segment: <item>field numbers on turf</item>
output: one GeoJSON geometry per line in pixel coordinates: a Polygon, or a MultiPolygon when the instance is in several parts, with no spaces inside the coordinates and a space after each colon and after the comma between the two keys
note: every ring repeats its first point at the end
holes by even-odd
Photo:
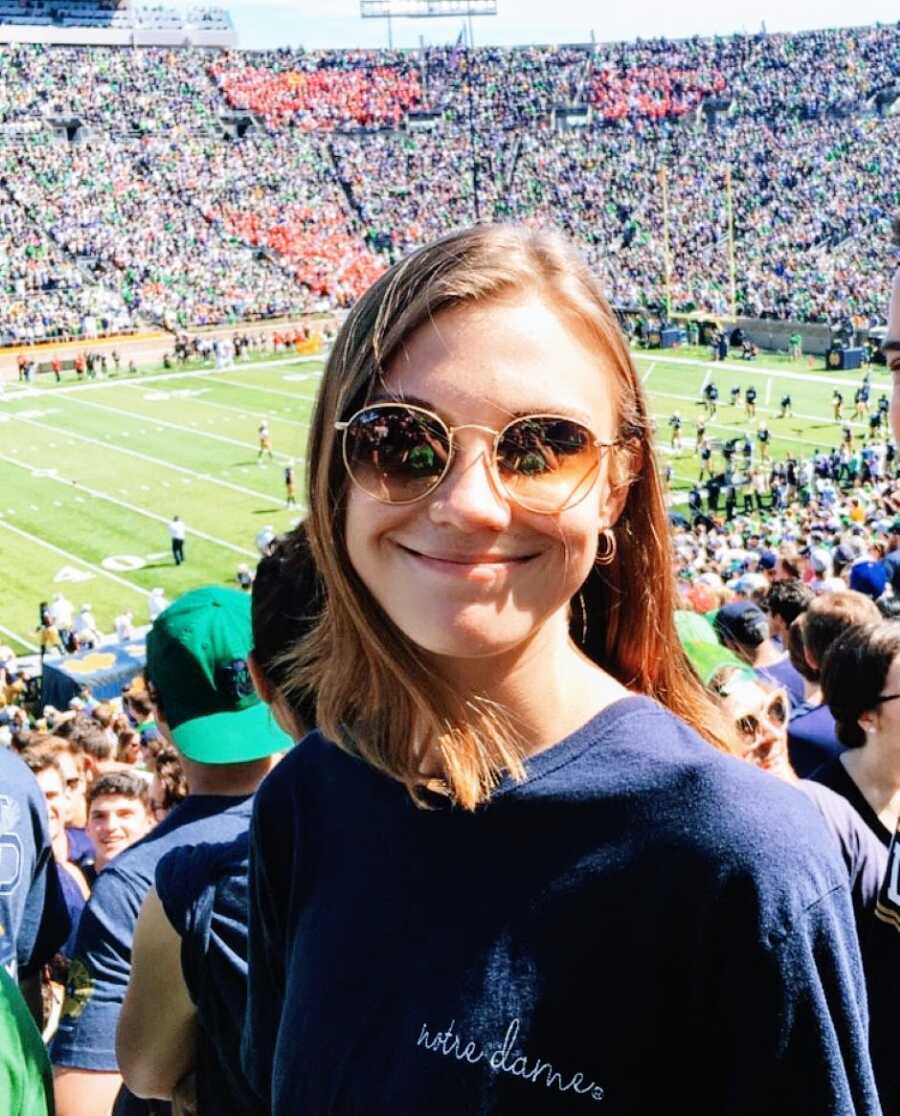
{"type": "Polygon", "coordinates": [[[69,566],[63,566],[57,573],[54,578],[55,583],[69,582],[78,583],[93,580],[95,575],[89,572],[69,566]]]}
{"type": "Polygon", "coordinates": [[[301,382],[319,378],[319,373],[289,373],[282,376],[283,380],[290,382],[301,382]]]}
{"type": "Polygon", "coordinates": [[[57,476],[57,470],[53,467],[48,469],[37,469],[32,472],[32,477],[37,479],[42,478],[51,478],[57,476]]]}
{"type": "Polygon", "coordinates": [[[174,399],[186,399],[198,397],[208,392],[209,388],[200,388],[196,389],[186,388],[184,389],[177,389],[170,392],[158,390],[151,391],[144,393],[143,397],[145,401],[154,402],[164,402],[174,399]]]}
{"type": "Polygon", "coordinates": [[[145,560],[137,556],[131,555],[115,555],[106,558],[100,563],[105,570],[112,572],[128,572],[140,569],[145,565],[145,560]]]}

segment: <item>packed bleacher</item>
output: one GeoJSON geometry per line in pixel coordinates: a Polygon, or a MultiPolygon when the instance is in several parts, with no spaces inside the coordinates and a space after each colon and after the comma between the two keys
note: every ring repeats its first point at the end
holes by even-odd
{"type": "MultiPolygon", "coordinates": [[[[23,221],[68,264],[80,263],[85,299],[144,322],[195,325],[349,304],[396,255],[478,218],[561,226],[583,243],[617,305],[659,306],[666,297],[662,171],[667,181],[671,311],[723,315],[731,310],[725,171],[733,183],[737,314],[826,322],[849,316],[862,328],[880,322],[886,281],[876,248],[896,199],[900,117],[891,113],[898,90],[898,28],[878,26],[851,30],[598,45],[595,50],[551,47],[326,52],[21,46],[0,47],[0,128],[33,130],[33,139],[6,136],[3,187],[21,215],[5,219],[9,229],[23,221]],[[560,111],[590,106],[587,125],[567,131],[553,126],[560,111]],[[52,129],[59,120],[75,121],[81,132],[71,144],[52,129]],[[201,253],[216,263],[214,283],[196,263],[201,253]],[[416,116],[427,116],[431,127],[416,128],[416,116]]],[[[73,282],[42,287],[46,335],[77,330],[73,282]]],[[[27,339],[30,313],[12,279],[1,294],[6,340],[27,339]]]]}

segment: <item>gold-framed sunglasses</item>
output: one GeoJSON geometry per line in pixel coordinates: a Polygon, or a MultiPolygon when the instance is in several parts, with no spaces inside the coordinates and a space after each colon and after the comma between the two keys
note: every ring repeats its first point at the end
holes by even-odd
{"type": "Polygon", "coordinates": [[[602,443],[587,426],[566,416],[539,413],[515,418],[498,430],[472,423],[451,427],[433,411],[416,405],[394,402],[380,402],[362,408],[347,420],[334,422],[334,429],[342,433],[344,462],[350,479],[369,496],[388,505],[411,504],[433,493],[450,471],[455,455],[455,434],[462,429],[479,430],[493,436],[491,459],[493,473],[508,498],[528,510],[541,514],[554,514],[575,506],[590,492],[599,474],[604,451],[623,445],[621,441],[602,443]]]}

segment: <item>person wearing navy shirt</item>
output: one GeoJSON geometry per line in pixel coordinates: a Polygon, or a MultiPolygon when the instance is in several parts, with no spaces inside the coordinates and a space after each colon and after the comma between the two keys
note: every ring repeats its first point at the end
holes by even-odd
{"type": "Polygon", "coordinates": [[[801,778],[811,777],[820,781],[819,772],[831,766],[845,750],[835,730],[835,720],[821,689],[821,668],[831,647],[849,626],[878,622],[880,614],[873,601],[861,593],[851,590],[821,594],[813,600],[804,612],[792,622],[789,632],[789,650],[791,662],[807,682],[804,703],[793,710],[788,727],[789,752],[792,765],[801,778]]]}
{"type": "MultiPolygon", "coordinates": [[[[247,996],[248,840],[246,831],[231,843],[178,848],[165,855],[157,866],[155,890],[148,895],[136,927],[131,980],[119,1024],[119,1053],[124,1076],[136,1089],[167,1096],[174,1092],[195,1105],[198,1115],[227,1112],[232,1116],[253,1116],[264,1111],[257,1095],[247,1086],[240,1068],[240,1037],[247,996]]],[[[252,595],[253,650],[248,662],[257,692],[270,707],[275,720],[293,738],[301,737],[315,713],[305,702],[288,702],[283,693],[284,669],[281,658],[305,629],[301,618],[314,612],[317,585],[301,528],[277,542],[257,568],[252,595]]]]}
{"type": "Polygon", "coordinates": [[[38,783],[23,761],[6,748],[0,748],[0,965],[22,984],[35,1016],[39,1011],[39,970],[65,942],[70,932],[70,921],[50,841],[46,804],[38,783]]]}
{"type": "Polygon", "coordinates": [[[247,830],[253,792],[273,764],[272,755],[291,742],[272,722],[254,693],[247,666],[250,643],[249,601],[244,593],[211,587],[184,594],[158,617],[147,639],[147,682],[160,730],[181,753],[190,793],[150,834],[117,856],[100,874],[81,920],[60,1025],[50,1052],[54,1063],[57,1116],[107,1116],[114,1106],[117,1116],[163,1110],[122,1088],[115,1043],[116,1029],[129,978],[134,929],[141,906],[153,884],[156,868],[161,858],[173,848],[231,841],[247,830]]]}
{"type": "Polygon", "coordinates": [[[394,265],[355,303],[339,335],[323,376],[308,449],[307,535],[323,586],[322,604],[291,656],[290,688],[315,693],[318,729],[286,756],[257,792],[250,834],[249,986],[241,1057],[248,1080],[271,1116],[565,1113],[649,1114],[678,1106],[703,1115],[878,1113],[867,1043],[865,992],[846,871],[812,802],[737,758],[734,731],[687,665],[674,628],[674,583],[663,499],[639,377],[596,279],[560,235],[486,224],[451,234],[394,265]]]}

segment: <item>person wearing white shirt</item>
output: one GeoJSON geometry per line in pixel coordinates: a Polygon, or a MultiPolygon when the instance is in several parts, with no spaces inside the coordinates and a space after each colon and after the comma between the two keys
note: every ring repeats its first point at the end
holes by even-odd
{"type": "Polygon", "coordinates": [[[171,539],[172,552],[176,566],[180,565],[185,561],[184,544],[186,533],[185,525],[178,515],[174,515],[169,524],[169,531],[171,539]]]}
{"type": "Polygon", "coordinates": [[[94,648],[100,643],[100,635],[97,629],[97,624],[92,614],[90,604],[83,604],[74,620],[74,632],[79,648],[94,648]]]}
{"type": "Polygon", "coordinates": [[[256,535],[255,542],[261,556],[264,557],[268,556],[276,537],[274,529],[271,525],[266,525],[256,535]]]}
{"type": "Polygon", "coordinates": [[[167,608],[169,603],[166,599],[163,588],[155,588],[151,591],[148,603],[149,616],[151,624],[155,621],[162,612],[167,608]]]}
{"type": "Polygon", "coordinates": [[[49,610],[51,620],[59,633],[64,647],[67,643],[73,627],[73,621],[74,605],[60,592],[56,592],[53,597],[49,610]]]}
{"type": "Polygon", "coordinates": [[[133,614],[129,609],[116,616],[114,623],[117,638],[119,642],[124,642],[132,639],[134,634],[133,623],[133,614]]]}

